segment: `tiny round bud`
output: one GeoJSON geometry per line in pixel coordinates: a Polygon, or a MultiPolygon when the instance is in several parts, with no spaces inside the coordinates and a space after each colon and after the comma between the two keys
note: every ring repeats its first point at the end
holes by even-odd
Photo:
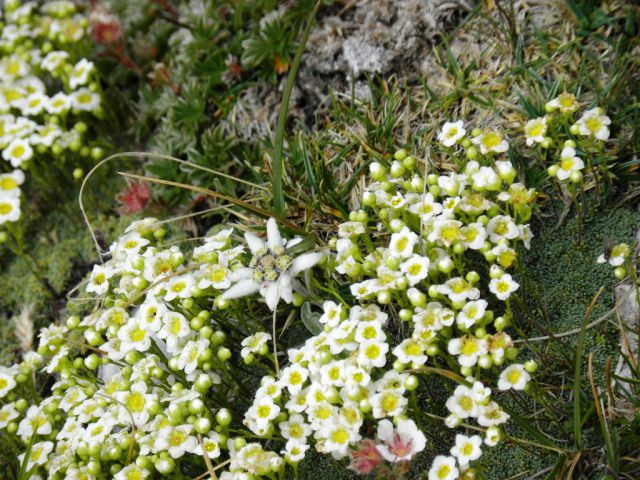
{"type": "Polygon", "coordinates": [[[210,432],[211,428],[211,422],[208,418],[204,417],[200,418],[198,418],[194,423],[194,427],[196,431],[197,432],[203,435],[204,435],[210,432]]]}
{"type": "Polygon", "coordinates": [[[77,328],[80,322],[80,318],[79,317],[74,315],[74,316],[69,317],[66,322],[66,325],[69,330],[73,330],[73,329],[77,328]]]}
{"type": "Polygon", "coordinates": [[[490,355],[486,354],[485,355],[481,355],[478,359],[478,365],[483,369],[488,369],[492,367],[493,365],[493,361],[490,355]]]}
{"type": "Polygon", "coordinates": [[[370,403],[367,399],[364,399],[359,402],[359,406],[360,410],[364,413],[367,413],[371,411],[372,407],[370,403]]]}
{"type": "Polygon", "coordinates": [[[480,279],[480,275],[475,271],[471,271],[466,274],[465,278],[469,283],[473,284],[477,283],[480,279]]]}
{"type": "Polygon", "coordinates": [[[472,144],[471,140],[465,136],[460,143],[463,148],[468,149],[472,144]]]}
{"type": "Polygon", "coordinates": [[[390,171],[390,175],[395,178],[398,178],[403,176],[405,172],[405,168],[402,163],[395,161],[392,164],[390,171]]]}
{"type": "Polygon", "coordinates": [[[550,177],[556,177],[559,169],[559,167],[557,164],[553,164],[555,165],[552,165],[547,168],[547,172],[550,177]]]}
{"type": "Polygon", "coordinates": [[[405,168],[409,170],[413,170],[415,167],[416,163],[416,159],[412,156],[407,156],[402,162],[402,164],[405,168]]]}
{"type": "Polygon", "coordinates": [[[412,319],[413,315],[413,311],[409,309],[401,309],[399,312],[399,318],[403,321],[408,321],[412,319]]]}
{"type": "Polygon", "coordinates": [[[387,290],[383,290],[383,291],[378,292],[377,299],[378,303],[385,305],[390,303],[392,299],[391,293],[387,290]]]}
{"type": "Polygon", "coordinates": [[[476,137],[482,134],[482,130],[479,128],[474,128],[473,130],[472,128],[471,135],[474,137],[476,137]]]}
{"type": "Polygon", "coordinates": [[[402,148],[401,148],[394,153],[394,156],[395,160],[402,161],[408,156],[408,152],[406,149],[402,148]]]}
{"type": "Polygon", "coordinates": [[[472,146],[467,149],[466,150],[465,155],[467,159],[472,160],[476,159],[478,156],[478,151],[476,147],[472,146]]]}
{"type": "Polygon", "coordinates": [[[417,376],[413,375],[409,375],[406,379],[404,383],[405,388],[409,391],[412,391],[418,388],[419,384],[419,380],[417,376]]]}
{"type": "Polygon", "coordinates": [[[228,426],[231,422],[232,420],[232,416],[229,410],[225,408],[221,408],[216,414],[216,422],[220,425],[224,427],[228,426]]]}
{"type": "Polygon", "coordinates": [[[224,347],[220,347],[217,351],[216,355],[219,360],[224,363],[225,362],[231,358],[232,353],[228,348],[224,347]]]}
{"type": "Polygon", "coordinates": [[[574,135],[578,135],[579,133],[579,127],[577,124],[573,124],[572,126],[571,124],[570,130],[569,128],[571,134],[574,135]]]}
{"type": "Polygon", "coordinates": [[[583,176],[582,172],[578,171],[572,171],[570,175],[570,178],[571,182],[575,183],[579,183],[582,182],[583,178],[583,176]]]}
{"type": "Polygon", "coordinates": [[[576,142],[573,140],[568,140],[564,142],[564,146],[567,147],[574,148],[574,150],[577,146],[576,142]]]}
{"type": "Polygon", "coordinates": [[[621,280],[625,278],[627,274],[626,270],[623,266],[619,266],[614,269],[614,274],[615,278],[621,280]]]}
{"type": "Polygon", "coordinates": [[[73,178],[76,180],[81,180],[84,176],[84,172],[82,168],[77,168],[73,170],[73,178]]]}
{"type": "Polygon", "coordinates": [[[538,369],[539,365],[535,360],[529,360],[524,363],[524,367],[527,372],[532,373],[533,373],[538,369]]]}

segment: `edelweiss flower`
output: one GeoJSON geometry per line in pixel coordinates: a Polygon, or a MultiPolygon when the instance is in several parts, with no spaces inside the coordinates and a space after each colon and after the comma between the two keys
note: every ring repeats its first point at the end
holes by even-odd
{"type": "Polygon", "coordinates": [[[410,420],[402,420],[398,422],[396,430],[390,420],[384,419],[378,425],[377,436],[383,443],[378,445],[377,448],[382,456],[388,461],[394,463],[402,461],[408,461],[425,448],[426,444],[426,438],[422,432],[418,429],[414,421],[410,420]]]}
{"type": "Polygon", "coordinates": [[[296,239],[285,242],[280,235],[275,219],[270,218],[267,223],[267,243],[251,232],[245,233],[245,239],[251,251],[254,256],[249,268],[242,268],[234,272],[235,283],[222,295],[222,299],[230,299],[242,297],[259,291],[264,298],[269,308],[274,311],[280,299],[290,304],[293,298],[293,280],[299,273],[312,267],[318,263],[325,254],[314,252],[306,253],[294,258],[286,253],[286,249],[292,247],[302,240],[296,239]]]}

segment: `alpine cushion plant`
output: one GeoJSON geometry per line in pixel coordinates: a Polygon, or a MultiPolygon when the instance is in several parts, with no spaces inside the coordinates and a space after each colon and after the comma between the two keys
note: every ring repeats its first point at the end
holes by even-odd
{"type": "MultiPolygon", "coordinates": [[[[4,22],[0,28],[0,148],[2,155],[0,182],[0,226],[11,229],[11,224],[21,218],[21,189],[25,180],[24,170],[31,172],[29,180],[34,179],[45,189],[51,189],[51,182],[60,183],[59,178],[71,178],[72,167],[81,165],[83,158],[99,159],[102,149],[92,145],[90,138],[92,123],[103,117],[102,98],[94,64],[82,56],[89,53],[91,43],[87,41],[87,18],[78,12],[74,4],[67,1],[55,1],[42,4],[27,2],[21,5],[19,1],[9,1],[4,4],[4,22]]],[[[83,171],[79,170],[74,175],[81,175],[83,171]]]]}
{"type": "MultiPolygon", "coordinates": [[[[413,459],[429,444],[424,428],[431,413],[420,408],[425,376],[442,371],[455,382],[446,401],[446,427],[456,430],[455,444],[435,458],[427,474],[430,479],[455,479],[461,472],[470,472],[485,446],[496,445],[504,435],[501,426],[510,419],[491,390],[525,390],[536,362],[510,363],[518,354],[506,329],[512,321],[511,298],[520,288],[512,273],[520,251],[530,243],[529,219],[536,193],[515,181],[516,170],[492,148],[474,160],[458,161],[463,135],[451,144],[443,133],[442,152],[458,162],[458,170],[429,174],[403,149],[388,166],[372,162],[360,209],[338,226],[326,249],[315,250],[299,237],[286,241],[274,218],[267,221],[265,240],[248,231],[242,238],[224,225],[216,226],[200,246],[183,251],[176,245],[163,247],[166,233],[153,218],[135,222],[110,249],[110,259],[94,268],[84,289],[95,298],[95,308],[82,317],[70,316],[64,326],[53,325],[41,331],[38,353],[29,354],[20,365],[2,368],[3,438],[31,448],[29,471],[48,474],[48,479],[95,478],[108,473],[119,479],[175,474],[198,475],[213,459],[220,479],[282,476],[289,466],[297,477],[297,465],[311,447],[342,460],[359,473],[406,479],[413,459]],[[305,299],[323,310],[317,321],[320,332],[286,352],[287,364],[279,356],[278,315],[300,306],[305,299]],[[58,377],[45,398],[33,397],[36,368],[58,377]],[[475,435],[457,429],[475,423],[475,435]]],[[[486,129],[487,138],[500,133],[486,129]]]]}

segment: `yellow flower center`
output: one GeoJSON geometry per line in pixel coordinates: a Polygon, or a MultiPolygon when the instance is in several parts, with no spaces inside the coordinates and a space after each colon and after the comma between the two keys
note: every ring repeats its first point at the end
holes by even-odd
{"type": "Polygon", "coordinates": [[[12,205],[9,203],[1,203],[0,206],[0,215],[6,215],[10,213],[13,209],[12,205]]]}

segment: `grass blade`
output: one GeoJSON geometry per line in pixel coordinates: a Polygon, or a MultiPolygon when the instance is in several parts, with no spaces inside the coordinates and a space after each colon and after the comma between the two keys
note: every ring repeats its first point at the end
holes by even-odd
{"type": "Polygon", "coordinates": [[[282,101],[279,112],[275,135],[272,187],[273,189],[274,212],[279,216],[284,216],[284,211],[285,203],[282,183],[283,169],[283,147],[285,128],[289,103],[290,98],[306,43],[315,19],[316,14],[322,1],[318,0],[309,15],[308,21],[299,44],[284,88],[282,101]]]}
{"type": "Polygon", "coordinates": [[[605,287],[601,287],[592,300],[584,315],[577,344],[575,356],[575,375],[573,393],[573,417],[574,445],[579,452],[583,448],[582,435],[582,419],[580,402],[582,393],[581,389],[582,371],[582,358],[585,346],[586,330],[587,322],[596,303],[600,295],[605,287]]]}

